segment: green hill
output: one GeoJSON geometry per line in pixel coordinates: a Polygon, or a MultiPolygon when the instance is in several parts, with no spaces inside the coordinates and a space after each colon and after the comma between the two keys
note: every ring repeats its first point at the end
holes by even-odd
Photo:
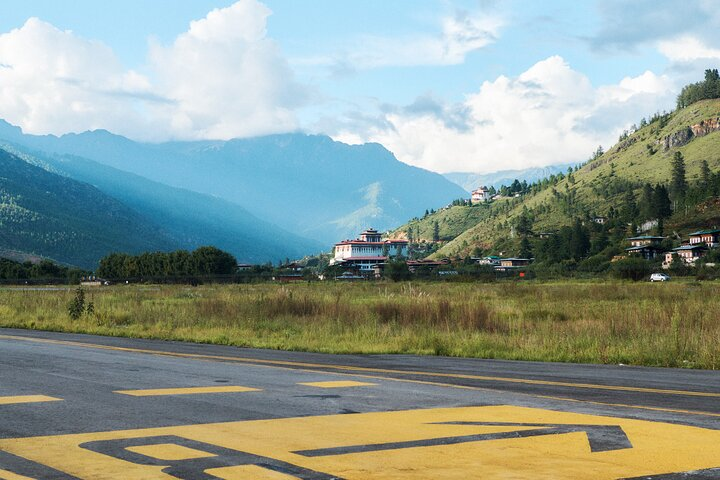
{"type": "Polygon", "coordinates": [[[310,252],[322,250],[324,245],[298,236],[259,219],[240,206],[219,198],[165,185],[79,157],[54,155],[38,153],[16,145],[4,144],[0,140],[0,147],[26,161],[44,169],[91,185],[144,216],[162,229],[178,249],[194,250],[201,246],[212,245],[230,253],[242,262],[261,263],[286,258],[298,258],[310,252]]]}
{"type": "Polygon", "coordinates": [[[64,263],[93,269],[100,258],[112,251],[136,252],[173,249],[174,244],[159,227],[126,206],[89,185],[66,178],[30,164],[0,148],[0,252],[10,252],[14,258],[25,260],[34,255],[51,259],[64,263]]]}
{"type": "Polygon", "coordinates": [[[480,253],[514,255],[519,254],[521,237],[527,235],[536,244],[540,232],[555,232],[579,222],[587,226],[590,236],[611,234],[618,241],[631,231],[627,223],[641,224],[656,217],[639,211],[627,215],[628,202],[643,203],[643,189],[646,184],[669,186],[674,155],[679,151],[685,160],[687,182],[691,188],[682,202],[674,201],[674,212],[660,224],[666,234],[676,233],[675,239],[685,235],[691,230],[708,226],[720,226],[720,212],[714,200],[720,179],[720,99],[701,100],[677,111],[642,121],[639,130],[625,135],[608,151],[597,155],[570,174],[561,174],[533,184],[519,198],[504,198],[482,206],[457,206],[440,210],[421,219],[415,219],[395,230],[395,235],[404,236],[409,230],[414,238],[424,243],[433,241],[434,223],[438,223],[441,243],[433,257],[462,257],[480,253]],[[598,216],[609,217],[609,224],[602,228],[593,225],[592,219],[598,216]],[[703,161],[707,162],[711,176],[702,180],[703,161]]]}

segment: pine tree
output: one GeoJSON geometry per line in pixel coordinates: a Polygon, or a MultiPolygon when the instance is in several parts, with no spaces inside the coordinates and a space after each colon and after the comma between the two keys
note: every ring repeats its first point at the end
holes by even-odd
{"type": "Polygon", "coordinates": [[[650,219],[657,218],[657,211],[654,200],[655,198],[653,187],[647,182],[643,187],[640,198],[640,204],[639,206],[640,216],[642,220],[646,220],[650,219]]]}
{"type": "Polygon", "coordinates": [[[671,205],[672,205],[669,196],[667,188],[663,185],[656,185],[654,192],[654,199],[653,201],[658,218],[662,219],[670,216],[672,212],[671,205]]]}
{"type": "Polygon", "coordinates": [[[526,235],[532,232],[532,224],[533,222],[529,211],[526,206],[523,206],[522,212],[518,218],[515,226],[517,231],[521,235],[526,235]]]}
{"type": "Polygon", "coordinates": [[[523,236],[520,242],[519,251],[519,258],[524,258],[529,259],[533,257],[532,246],[527,236],[523,236]]]}
{"type": "Polygon", "coordinates": [[[656,235],[659,236],[663,236],[664,234],[664,221],[662,217],[658,219],[658,223],[656,229],[656,235]]]}
{"type": "Polygon", "coordinates": [[[700,183],[704,194],[707,195],[709,192],[711,184],[711,180],[712,174],[709,167],[707,160],[703,160],[701,164],[700,183]]]}
{"type": "Polygon", "coordinates": [[[592,239],[591,244],[591,254],[597,254],[603,251],[609,244],[609,238],[607,230],[603,226],[599,231],[596,236],[592,239]]]}
{"type": "Polygon", "coordinates": [[[433,224],[433,241],[435,241],[436,242],[440,240],[439,225],[439,224],[436,220],[433,224]]]}
{"type": "Polygon", "coordinates": [[[573,258],[578,261],[586,256],[590,249],[590,238],[587,230],[579,220],[576,220],[571,232],[569,249],[572,257],[573,258]]]}
{"type": "Polygon", "coordinates": [[[621,211],[621,216],[622,220],[626,223],[630,223],[636,221],[639,213],[634,193],[632,188],[628,188],[625,193],[625,194],[621,211]]]}
{"type": "Polygon", "coordinates": [[[683,202],[687,193],[688,186],[686,178],[686,171],[684,159],[682,153],[678,151],[674,155],[672,162],[672,171],[670,189],[673,201],[678,202],[683,202]]]}

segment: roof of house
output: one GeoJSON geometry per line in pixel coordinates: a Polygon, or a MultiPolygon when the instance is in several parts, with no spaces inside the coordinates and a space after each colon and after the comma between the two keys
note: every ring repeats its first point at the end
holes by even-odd
{"type": "Polygon", "coordinates": [[[682,245],[682,246],[672,249],[672,251],[683,251],[699,249],[706,249],[706,247],[702,245],[682,245]]]}
{"type": "Polygon", "coordinates": [[[638,237],[632,237],[626,239],[628,240],[663,240],[667,237],[657,236],[636,236],[638,237]]]}
{"type": "Polygon", "coordinates": [[[529,259],[525,258],[503,258],[499,260],[502,261],[525,261],[529,262],[529,259]]]}
{"type": "Polygon", "coordinates": [[[706,230],[701,230],[694,232],[690,233],[689,236],[707,235],[720,233],[720,229],[710,229],[706,230]]]}
{"type": "Polygon", "coordinates": [[[401,239],[397,239],[387,240],[376,242],[366,241],[357,239],[355,240],[344,240],[335,244],[336,245],[382,245],[389,244],[387,245],[398,244],[407,244],[408,240],[401,239]]]}

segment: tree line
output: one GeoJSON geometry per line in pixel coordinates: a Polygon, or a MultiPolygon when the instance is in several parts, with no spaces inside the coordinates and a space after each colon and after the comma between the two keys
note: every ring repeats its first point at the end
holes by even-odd
{"type": "Polygon", "coordinates": [[[179,277],[225,275],[235,274],[237,270],[237,261],[234,256],[215,247],[205,246],[199,248],[192,252],[181,250],[170,252],[147,252],[136,255],[132,255],[124,253],[113,253],[101,259],[96,274],[100,277],[110,279],[153,277],[179,277]]]}
{"type": "Polygon", "coordinates": [[[56,264],[50,260],[43,260],[38,263],[24,262],[18,262],[8,259],[0,258],[0,281],[13,282],[18,280],[23,281],[39,280],[48,281],[59,281],[63,283],[77,283],[81,277],[89,273],[79,269],[56,264]]]}
{"type": "Polygon", "coordinates": [[[705,77],[703,81],[687,85],[681,91],[677,99],[677,108],[680,109],[702,100],[720,98],[720,75],[717,69],[707,69],[705,72],[705,77]]]}

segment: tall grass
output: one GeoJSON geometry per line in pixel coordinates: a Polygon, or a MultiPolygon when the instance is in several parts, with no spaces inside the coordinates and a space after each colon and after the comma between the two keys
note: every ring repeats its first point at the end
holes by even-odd
{"type": "Polygon", "coordinates": [[[0,326],[193,341],[268,348],[344,353],[413,353],[492,358],[627,364],[718,369],[720,365],[720,283],[656,283],[586,282],[459,284],[423,283],[389,284],[381,283],[276,285],[272,284],[185,286],[118,286],[88,291],[88,300],[94,302],[95,312],[73,320],[66,311],[73,296],[73,290],[0,290],[0,326]]]}

